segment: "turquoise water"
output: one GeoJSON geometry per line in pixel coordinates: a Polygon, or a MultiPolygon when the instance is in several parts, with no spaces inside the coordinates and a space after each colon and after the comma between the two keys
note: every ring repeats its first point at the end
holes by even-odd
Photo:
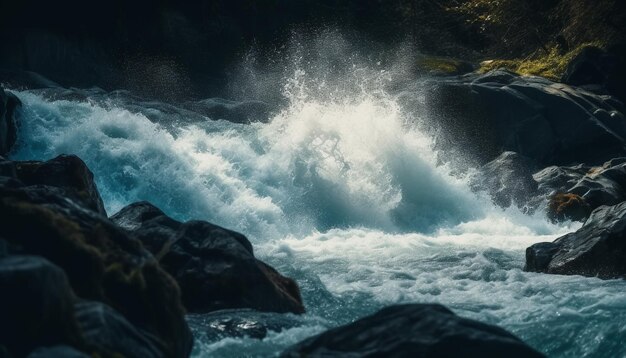
{"type": "Polygon", "coordinates": [[[52,100],[49,93],[15,92],[24,103],[18,145],[11,157],[15,159],[48,159],[62,153],[78,154],[93,171],[109,214],[136,200],[149,200],[177,219],[203,219],[245,233],[253,243],[257,256],[299,282],[308,313],[301,317],[284,316],[297,324],[280,332],[271,332],[265,339],[229,338],[213,341],[202,340],[202,327],[194,326],[197,336],[195,356],[272,356],[293,343],[331,327],[355,320],[388,304],[410,302],[435,302],[447,305],[458,314],[502,326],[552,357],[626,357],[626,283],[573,276],[555,276],[522,272],[525,248],[533,243],[550,240],[576,229],[576,225],[554,225],[546,222],[541,213],[529,217],[514,209],[504,210],[493,206],[487,198],[469,191],[465,177],[455,176],[432,149],[433,140],[415,124],[428,119],[418,112],[406,113],[392,95],[365,90],[328,99],[309,95],[296,76],[293,83],[286,87],[287,104],[277,109],[268,123],[236,124],[219,120],[176,118],[185,114],[166,113],[145,103],[144,114],[120,104],[113,96],[99,95],[97,100],[52,100]]]}

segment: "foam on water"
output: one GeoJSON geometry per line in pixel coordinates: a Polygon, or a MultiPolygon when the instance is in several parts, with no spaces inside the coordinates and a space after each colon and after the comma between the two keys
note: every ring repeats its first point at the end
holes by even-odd
{"type": "Polygon", "coordinates": [[[24,103],[17,150],[11,156],[15,159],[47,159],[64,152],[81,156],[93,171],[109,214],[137,200],[149,200],[177,219],[204,219],[248,234],[260,257],[300,283],[311,323],[270,335],[264,341],[229,338],[216,343],[197,342],[195,354],[215,356],[265,356],[275,354],[286,346],[328,327],[348,322],[388,304],[403,302],[439,302],[447,305],[460,314],[504,326],[550,356],[584,356],[609,357],[625,355],[626,321],[625,282],[523,273],[524,249],[532,243],[550,240],[575,228],[548,224],[540,213],[529,217],[513,209],[503,211],[469,190],[463,178],[454,176],[431,149],[430,138],[415,127],[414,117],[405,113],[388,94],[365,91],[324,101],[307,96],[297,85],[288,86],[291,101],[269,123],[245,125],[209,120],[181,125],[172,130],[110,102],[53,101],[33,92],[15,92],[24,103]]]}

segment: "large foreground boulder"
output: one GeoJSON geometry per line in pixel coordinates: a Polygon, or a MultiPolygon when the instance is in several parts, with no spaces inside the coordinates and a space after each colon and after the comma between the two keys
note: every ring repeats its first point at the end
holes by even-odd
{"type": "Polygon", "coordinates": [[[581,229],[573,233],[568,234],[557,239],[551,243],[540,243],[533,245],[526,250],[526,271],[556,274],[593,276],[605,279],[626,277],[626,201],[614,206],[602,206],[593,211],[581,229]]]}
{"type": "Polygon", "coordinates": [[[191,312],[207,312],[221,309],[236,308],[251,308],[262,311],[303,313],[304,309],[298,286],[292,279],[282,276],[274,269],[254,257],[252,246],[246,237],[240,234],[203,221],[191,221],[182,223],[172,219],[146,201],[128,205],[110,219],[136,236],[160,261],[161,266],[173,276],[180,286],[184,305],[191,312]]]}
{"type": "Polygon", "coordinates": [[[65,274],[61,268],[40,257],[34,256],[21,256],[13,255],[0,259],[0,346],[5,346],[13,356],[25,356],[39,346],[66,344],[82,348],[83,344],[79,328],[74,317],[74,294],[65,274]]]}
{"type": "Polygon", "coordinates": [[[623,104],[612,96],[598,95],[580,88],[554,82],[538,77],[525,77],[503,70],[497,70],[484,74],[474,73],[450,79],[431,81],[426,86],[426,98],[433,117],[437,117],[443,134],[438,143],[444,147],[460,147],[484,163],[490,161],[504,151],[512,151],[532,159],[541,167],[552,165],[570,165],[574,163],[600,164],[609,159],[626,155],[626,124],[623,113],[623,104]]]}
{"type": "MultiPolygon", "coordinates": [[[[159,265],[156,259],[143,247],[141,243],[82,200],[76,199],[76,190],[70,187],[45,185],[27,185],[17,177],[3,176],[0,180],[0,237],[5,240],[11,254],[39,255],[46,258],[64,271],[75,294],[80,298],[104,303],[110,306],[136,327],[156,337],[162,344],[164,356],[187,357],[192,345],[192,337],[184,317],[184,312],[177,283],[159,265]]],[[[76,166],[63,167],[69,170],[76,166]]],[[[70,178],[74,175],[67,173],[70,178]]]]}
{"type": "Polygon", "coordinates": [[[159,358],[165,356],[162,344],[156,337],[135,327],[116,311],[101,302],[82,301],[76,303],[75,308],[76,318],[79,324],[84,340],[92,347],[99,352],[104,352],[113,356],[116,354],[129,358],[159,358]]]}
{"type": "Polygon", "coordinates": [[[423,304],[409,304],[387,307],[374,314],[347,325],[332,329],[303,341],[285,351],[282,357],[435,357],[439,358],[450,357],[501,357],[518,358],[544,357],[542,355],[505,330],[498,327],[459,317],[443,306],[423,304]]]}
{"type": "Polygon", "coordinates": [[[16,141],[17,137],[17,121],[15,117],[17,110],[21,105],[20,101],[16,96],[11,93],[5,92],[4,89],[0,88],[0,155],[3,155],[9,152],[16,141]]]}

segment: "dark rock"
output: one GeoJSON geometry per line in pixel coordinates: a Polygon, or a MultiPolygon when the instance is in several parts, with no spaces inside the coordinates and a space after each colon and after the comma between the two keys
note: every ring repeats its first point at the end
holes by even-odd
{"type": "Polygon", "coordinates": [[[565,72],[562,77],[562,82],[572,85],[589,87],[592,89],[598,89],[613,94],[622,100],[626,100],[626,85],[623,84],[626,79],[626,72],[624,60],[624,48],[613,48],[608,51],[592,46],[587,46],[576,56],[570,61],[565,72]]]}
{"type": "Polygon", "coordinates": [[[16,141],[17,137],[17,121],[16,117],[18,109],[21,105],[21,101],[16,96],[11,93],[6,92],[0,86],[0,155],[3,155],[9,152],[16,141]]]}
{"type": "Polygon", "coordinates": [[[597,167],[579,165],[571,167],[548,167],[533,175],[534,179],[538,182],[540,191],[550,197],[548,208],[548,215],[556,220],[570,219],[575,220],[585,220],[594,208],[604,205],[614,205],[626,200],[626,158],[615,158],[597,167]]]}
{"type": "Polygon", "coordinates": [[[70,189],[74,191],[79,199],[89,208],[97,212],[102,215],[106,216],[106,211],[94,180],[93,174],[82,160],[74,155],[61,155],[45,162],[37,161],[27,161],[15,162],[16,172],[17,178],[27,185],[44,185],[70,189]]]}
{"type": "Polygon", "coordinates": [[[100,352],[106,352],[112,356],[117,355],[130,358],[134,357],[138,358],[163,357],[165,349],[156,337],[142,331],[131,324],[122,316],[117,312],[103,303],[96,302],[82,301],[75,305],[76,317],[85,341],[91,346],[96,348],[100,352]]]}
{"type": "Polygon", "coordinates": [[[498,205],[505,208],[515,204],[521,207],[526,206],[531,199],[537,194],[538,186],[532,175],[535,170],[535,164],[529,159],[514,152],[504,152],[494,160],[486,164],[479,169],[479,173],[474,177],[471,183],[472,188],[476,190],[483,190],[489,193],[493,201],[498,205]]]}
{"type": "Polygon", "coordinates": [[[583,221],[588,217],[592,210],[592,208],[584,198],[576,194],[568,193],[558,193],[549,197],[547,215],[551,220],[556,221],[572,220],[575,221],[583,221]]]}
{"type": "Polygon", "coordinates": [[[0,156],[0,176],[8,177],[13,178],[17,178],[17,173],[15,164],[13,161],[7,160],[4,157],[0,156]]]}
{"type": "Polygon", "coordinates": [[[158,264],[151,254],[136,240],[103,216],[84,206],[82,201],[73,199],[64,188],[43,185],[19,186],[0,186],[0,215],[3,219],[0,229],[0,236],[18,252],[43,256],[64,270],[75,293],[82,298],[106,303],[119,312],[136,327],[158,337],[166,348],[165,355],[175,357],[187,357],[192,345],[192,338],[186,322],[178,288],[175,282],[158,264]]]}
{"type": "Polygon", "coordinates": [[[156,258],[160,260],[169,251],[172,244],[176,238],[176,234],[182,223],[171,218],[166,215],[158,208],[147,202],[137,202],[127,206],[111,217],[111,220],[120,227],[133,233],[156,258]]]}
{"type": "Polygon", "coordinates": [[[538,77],[523,77],[501,69],[484,74],[470,74],[450,79],[442,79],[426,83],[426,99],[434,117],[440,118],[442,138],[437,142],[444,149],[451,147],[460,147],[483,163],[490,161],[504,151],[513,151],[534,161],[540,166],[557,165],[568,165],[572,163],[599,164],[609,159],[626,155],[626,122],[620,109],[614,106],[617,101],[609,96],[597,95],[580,88],[554,82],[538,77]]]}
{"type": "Polygon", "coordinates": [[[551,195],[560,192],[565,192],[574,186],[591,170],[591,166],[585,166],[581,164],[569,167],[561,166],[551,166],[543,169],[533,175],[534,180],[538,183],[538,188],[540,192],[546,195],[551,195]]]}
{"type": "Polygon", "coordinates": [[[260,101],[244,101],[240,102],[228,100],[220,98],[212,98],[194,102],[186,102],[183,107],[206,116],[214,120],[219,120],[221,119],[236,123],[266,122],[269,120],[270,110],[269,105],[260,101]]]}
{"type": "Polygon", "coordinates": [[[544,357],[514,336],[501,328],[472,320],[459,317],[442,305],[408,304],[387,307],[374,314],[347,325],[332,329],[303,341],[285,351],[282,357],[456,357],[544,357]]]}
{"type": "Polygon", "coordinates": [[[29,354],[27,358],[48,358],[52,357],[57,358],[89,358],[90,356],[71,347],[63,345],[59,345],[55,346],[47,347],[42,347],[35,350],[30,354],[29,354]]]}
{"type": "Polygon", "coordinates": [[[258,339],[264,339],[269,331],[280,332],[287,329],[299,326],[303,324],[302,319],[298,316],[290,314],[281,314],[265,312],[261,312],[249,309],[233,309],[231,310],[222,310],[204,314],[193,314],[188,316],[188,320],[195,329],[195,334],[202,337],[203,342],[215,342],[229,337],[236,338],[241,338],[246,337],[258,339]]]}
{"type": "Polygon", "coordinates": [[[303,313],[304,309],[297,284],[292,280],[281,275],[274,269],[254,257],[252,246],[245,236],[203,221],[192,221],[181,223],[171,219],[146,201],[127,206],[110,218],[118,225],[128,230],[145,243],[148,248],[160,259],[160,263],[176,280],[180,286],[185,307],[192,312],[205,312],[230,308],[251,308],[264,311],[303,313]]]}
{"type": "Polygon", "coordinates": [[[40,257],[34,256],[9,256],[0,259],[0,318],[0,345],[7,347],[8,351],[15,356],[24,356],[38,346],[65,344],[81,346],[82,342],[79,329],[74,318],[73,306],[75,297],[65,274],[59,267],[40,257]]]}
{"type": "Polygon", "coordinates": [[[626,277],[626,217],[626,202],[613,206],[602,206],[594,210],[586,221],[582,228],[573,233],[568,234],[557,239],[552,243],[538,243],[526,249],[526,271],[551,273],[556,274],[594,276],[606,279],[626,277]]]}

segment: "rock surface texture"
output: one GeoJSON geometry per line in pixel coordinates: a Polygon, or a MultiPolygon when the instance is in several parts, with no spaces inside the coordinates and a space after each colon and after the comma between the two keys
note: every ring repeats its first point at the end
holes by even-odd
{"type": "Polygon", "coordinates": [[[332,329],[303,341],[283,352],[282,357],[455,357],[523,357],[527,358],[543,356],[511,334],[498,327],[459,317],[441,305],[410,304],[387,307],[374,314],[347,325],[332,329]]]}
{"type": "Polygon", "coordinates": [[[431,115],[440,119],[444,132],[443,145],[454,142],[456,147],[464,148],[484,163],[496,157],[503,151],[513,151],[534,161],[541,167],[552,165],[569,165],[575,163],[598,165],[610,158],[620,157],[626,155],[626,122],[623,115],[624,107],[620,101],[608,95],[598,95],[583,89],[537,77],[525,77],[503,70],[496,70],[483,74],[474,73],[445,80],[433,81],[426,85],[426,98],[433,110],[431,115]]]}
{"type": "Polygon", "coordinates": [[[626,277],[626,201],[614,206],[602,206],[594,210],[583,226],[577,231],[561,237],[550,243],[540,243],[533,245],[526,250],[526,271],[540,272],[556,274],[594,276],[605,279],[626,277]]]}
{"type": "Polygon", "coordinates": [[[297,284],[292,280],[279,274],[276,270],[254,257],[252,246],[246,237],[240,234],[203,221],[191,221],[182,223],[170,218],[157,208],[145,201],[129,205],[111,217],[112,221],[137,237],[160,261],[161,266],[175,278],[181,288],[184,305],[191,312],[205,312],[228,308],[252,308],[263,311],[302,313],[304,309],[297,284]]]}
{"type": "MultiPolygon", "coordinates": [[[[103,215],[97,204],[101,202],[90,172],[77,157],[60,157],[47,162],[12,162],[4,160],[0,164],[0,215],[3,219],[0,225],[0,236],[3,240],[5,260],[10,259],[16,255],[35,255],[45,258],[65,273],[73,294],[82,299],[101,302],[117,312],[139,331],[150,337],[156,337],[160,356],[185,357],[191,352],[192,337],[184,317],[184,312],[177,284],[159,265],[156,259],[138,241],[103,215]]],[[[116,349],[85,348],[67,341],[49,343],[68,344],[87,353],[115,353],[116,349]]],[[[27,281],[34,287],[45,288],[43,281],[35,276],[27,281]]],[[[25,304],[24,309],[36,311],[37,307],[29,307],[28,302],[17,300],[13,309],[17,311],[20,304],[25,304]]],[[[44,283],[64,287],[62,278],[51,278],[44,283]]],[[[38,342],[29,331],[24,331],[20,340],[38,342]]],[[[32,329],[39,324],[30,325],[21,317],[14,317],[32,329]]],[[[49,326],[58,331],[64,326],[60,324],[56,327],[49,326]]],[[[18,356],[29,352],[18,350],[18,356]]],[[[12,319],[8,324],[17,325],[12,319]]],[[[115,321],[108,320],[105,325],[115,321]]]]}

